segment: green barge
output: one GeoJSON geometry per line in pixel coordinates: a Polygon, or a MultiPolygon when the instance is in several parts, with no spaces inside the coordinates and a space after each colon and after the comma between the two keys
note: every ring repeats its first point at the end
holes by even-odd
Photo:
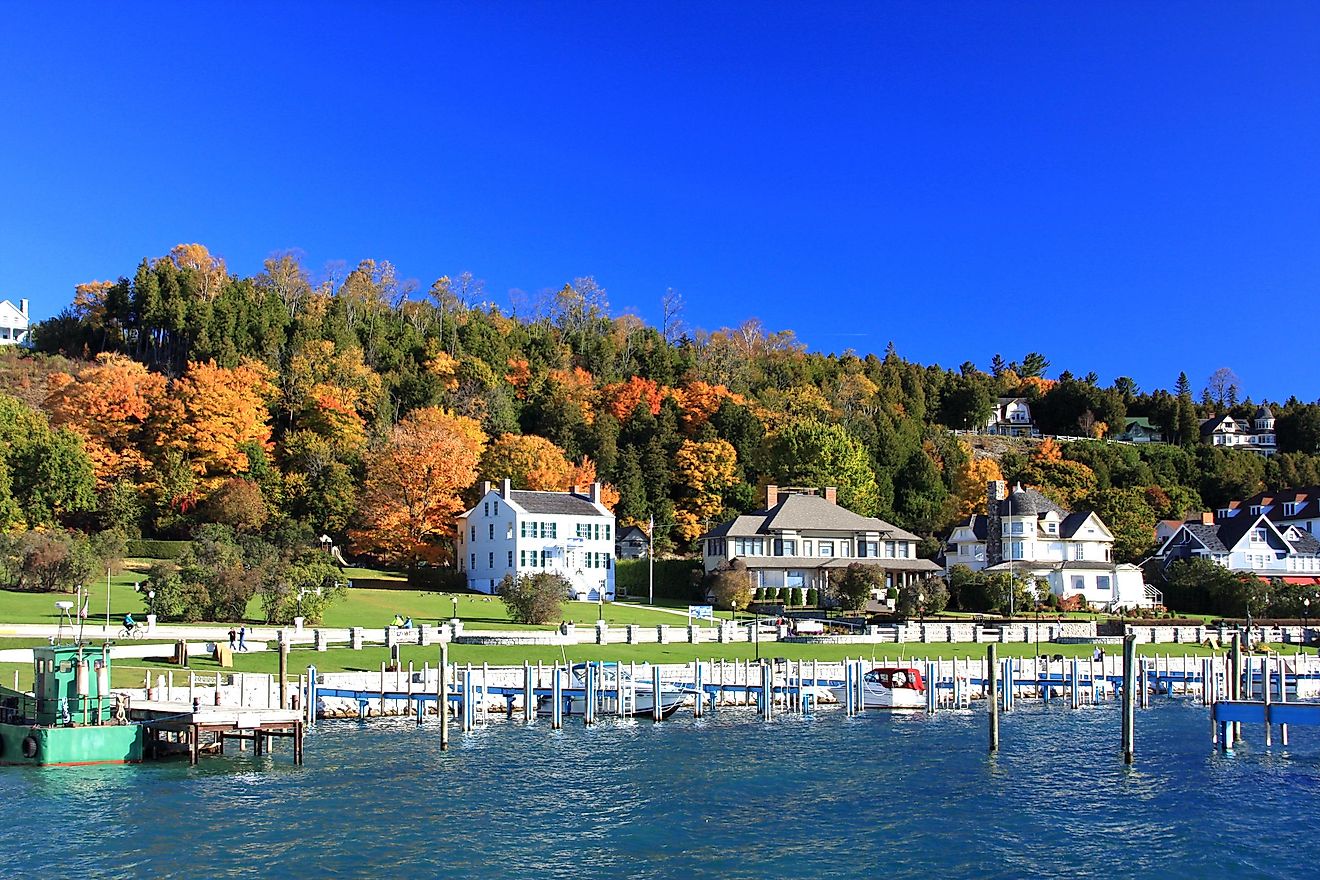
{"type": "Polygon", "coordinates": [[[34,648],[35,677],[32,694],[0,686],[0,765],[60,766],[133,763],[143,761],[145,736],[141,725],[129,722],[127,700],[110,693],[111,663],[108,646],[99,648],[78,644],[34,648]]]}

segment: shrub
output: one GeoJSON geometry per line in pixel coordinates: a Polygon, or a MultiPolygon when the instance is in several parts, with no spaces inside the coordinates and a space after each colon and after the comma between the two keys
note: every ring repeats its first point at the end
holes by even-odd
{"type": "Polygon", "coordinates": [[[544,624],[562,616],[562,604],[568,599],[571,584],[563,575],[546,572],[523,574],[516,579],[507,574],[497,587],[497,592],[507,609],[511,619],[518,623],[531,624],[544,624]]]}
{"type": "MultiPolygon", "coordinates": [[[[710,587],[710,593],[715,604],[722,609],[735,609],[742,610],[748,608],[754,596],[745,564],[740,560],[734,560],[731,566],[723,568],[714,573],[710,587]]],[[[763,592],[758,588],[757,593],[763,592]]]]}
{"type": "Polygon", "coordinates": [[[807,604],[805,590],[801,587],[795,587],[792,591],[792,604],[796,607],[801,607],[807,604]]]}
{"type": "Polygon", "coordinates": [[[859,611],[864,609],[873,589],[877,589],[881,584],[879,572],[875,569],[858,563],[852,563],[847,568],[838,583],[839,595],[842,606],[847,610],[859,611]]]}
{"type": "Polygon", "coordinates": [[[191,545],[191,541],[173,540],[130,540],[126,542],[125,552],[128,557],[175,560],[180,559],[191,545]]]}
{"type": "Polygon", "coordinates": [[[805,605],[813,607],[817,607],[819,602],[819,594],[816,588],[808,588],[805,594],[805,605]]]}
{"type": "Polygon", "coordinates": [[[80,533],[69,534],[56,531],[30,532],[23,538],[19,548],[19,588],[41,592],[72,591],[79,584],[86,583],[93,571],[100,567],[90,540],[80,533]]]}
{"type": "Polygon", "coordinates": [[[766,592],[764,587],[759,586],[755,588],[753,597],[754,601],[759,602],[764,601],[766,592]]]}

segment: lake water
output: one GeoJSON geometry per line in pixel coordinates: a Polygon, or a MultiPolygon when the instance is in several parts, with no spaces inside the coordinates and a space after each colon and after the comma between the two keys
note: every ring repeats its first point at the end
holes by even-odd
{"type": "Polygon", "coordinates": [[[1022,704],[1003,718],[1001,754],[986,756],[984,711],[903,718],[872,712],[854,720],[831,708],[809,719],[785,715],[765,725],[746,710],[723,710],[708,718],[564,728],[496,722],[439,750],[435,722],[321,723],[307,740],[305,767],[293,767],[289,756],[209,758],[193,769],[184,762],[85,770],[0,769],[7,819],[0,840],[4,877],[99,877],[429,877],[674,878],[1249,877],[1320,876],[1310,857],[1320,799],[1320,731],[1294,728],[1290,747],[1264,748],[1260,728],[1246,729],[1250,742],[1231,757],[1211,752],[1207,709],[1187,703],[1165,703],[1137,714],[1138,763],[1125,769],[1120,762],[1118,704],[1078,710],[1022,704]]]}

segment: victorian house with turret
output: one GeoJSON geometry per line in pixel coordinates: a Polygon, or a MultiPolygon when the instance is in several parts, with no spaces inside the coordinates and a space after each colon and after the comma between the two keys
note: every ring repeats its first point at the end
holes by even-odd
{"type": "Polygon", "coordinates": [[[955,526],[945,545],[946,572],[961,564],[975,571],[1005,572],[1047,584],[1049,590],[1065,600],[1078,595],[1090,604],[1111,609],[1159,604],[1159,593],[1145,585],[1139,567],[1113,563],[1113,535],[1099,517],[1091,511],[1068,512],[1035,489],[1016,486],[1010,494],[1003,480],[988,483],[986,513],[973,515],[955,526]]]}

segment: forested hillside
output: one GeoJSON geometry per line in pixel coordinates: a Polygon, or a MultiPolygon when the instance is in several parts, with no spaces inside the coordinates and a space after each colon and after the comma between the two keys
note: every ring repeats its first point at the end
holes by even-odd
{"type": "Polygon", "coordinates": [[[1095,375],[1047,377],[1049,362],[1041,353],[952,369],[906,361],[892,343],[884,353],[809,353],[790,330],[769,331],[751,317],[739,327],[705,331],[672,291],[664,297],[662,327],[610,312],[604,288],[584,277],[539,298],[519,298],[510,313],[489,303],[473,277],[439,278],[424,292],[401,282],[389,263],[369,261],[316,282],[293,255],[272,256],[256,277],[238,277],[200,245],[182,245],[112,281],[80,285],[68,310],[35,328],[37,355],[3,360],[12,395],[0,402],[0,523],[10,530],[55,524],[156,538],[186,537],[207,522],[289,543],[325,532],[357,553],[399,564],[450,561],[449,520],[480,479],[510,476],[520,487],[560,489],[602,480],[622,525],[655,517],[659,547],[682,551],[710,524],[757,506],[763,484],[837,486],[842,504],[932,537],[982,503],[986,480],[1000,476],[1040,487],[1066,506],[1094,508],[1117,530],[1122,558],[1142,556],[1156,521],[1273,487],[1319,482],[1320,407],[1292,400],[1276,406],[1281,454],[1271,459],[1199,445],[1196,419],[1229,411],[1249,418],[1256,407],[1223,370],[1197,395],[1184,375],[1171,391],[1142,391],[1127,377],[1103,387],[1095,375]],[[983,451],[953,432],[984,425],[996,396],[1026,395],[1043,432],[1095,440],[1008,443],[983,451]],[[1135,446],[1104,441],[1131,415],[1146,416],[1176,443],[1135,446]]]}

